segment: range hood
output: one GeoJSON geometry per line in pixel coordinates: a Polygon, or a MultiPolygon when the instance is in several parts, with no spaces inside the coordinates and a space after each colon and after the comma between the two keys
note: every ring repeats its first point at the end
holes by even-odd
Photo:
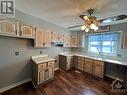
{"type": "Polygon", "coordinates": [[[52,41],[51,44],[52,46],[63,47],[64,43],[63,41],[52,41]]]}

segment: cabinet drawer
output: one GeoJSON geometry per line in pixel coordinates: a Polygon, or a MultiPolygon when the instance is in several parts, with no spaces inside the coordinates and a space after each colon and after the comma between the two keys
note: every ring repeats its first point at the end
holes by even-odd
{"type": "Polygon", "coordinates": [[[104,62],[100,61],[94,60],[94,65],[100,65],[104,66],[104,62]]]}
{"type": "Polygon", "coordinates": [[[55,61],[49,61],[48,64],[49,68],[50,66],[54,67],[55,63],[55,61]]]}
{"type": "Polygon", "coordinates": [[[43,63],[38,65],[38,69],[41,69],[46,68],[46,64],[48,63],[43,63]]]}
{"type": "Polygon", "coordinates": [[[88,58],[85,58],[85,61],[89,62],[93,62],[93,60],[88,58]]]}

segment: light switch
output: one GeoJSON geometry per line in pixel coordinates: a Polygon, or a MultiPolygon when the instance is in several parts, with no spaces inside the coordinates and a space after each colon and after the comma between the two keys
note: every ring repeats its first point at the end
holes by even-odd
{"type": "Polygon", "coordinates": [[[15,56],[19,56],[19,52],[15,52],[15,56]]]}

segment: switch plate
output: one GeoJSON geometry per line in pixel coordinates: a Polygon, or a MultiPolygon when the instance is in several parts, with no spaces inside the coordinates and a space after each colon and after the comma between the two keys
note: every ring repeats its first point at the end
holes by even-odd
{"type": "Polygon", "coordinates": [[[15,56],[19,56],[20,53],[19,52],[15,52],[15,56]]]}

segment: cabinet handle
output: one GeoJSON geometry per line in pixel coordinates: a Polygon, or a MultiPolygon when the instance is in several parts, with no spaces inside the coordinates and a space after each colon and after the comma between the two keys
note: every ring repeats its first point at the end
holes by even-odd
{"type": "Polygon", "coordinates": [[[20,31],[20,37],[22,35],[22,31],[20,31]]]}
{"type": "Polygon", "coordinates": [[[45,43],[43,43],[43,46],[45,46],[45,43]]]}
{"type": "Polygon", "coordinates": [[[44,71],[47,72],[49,70],[47,69],[44,71]]]}
{"type": "Polygon", "coordinates": [[[17,31],[18,30],[15,30],[16,36],[18,34],[17,31]]]}

